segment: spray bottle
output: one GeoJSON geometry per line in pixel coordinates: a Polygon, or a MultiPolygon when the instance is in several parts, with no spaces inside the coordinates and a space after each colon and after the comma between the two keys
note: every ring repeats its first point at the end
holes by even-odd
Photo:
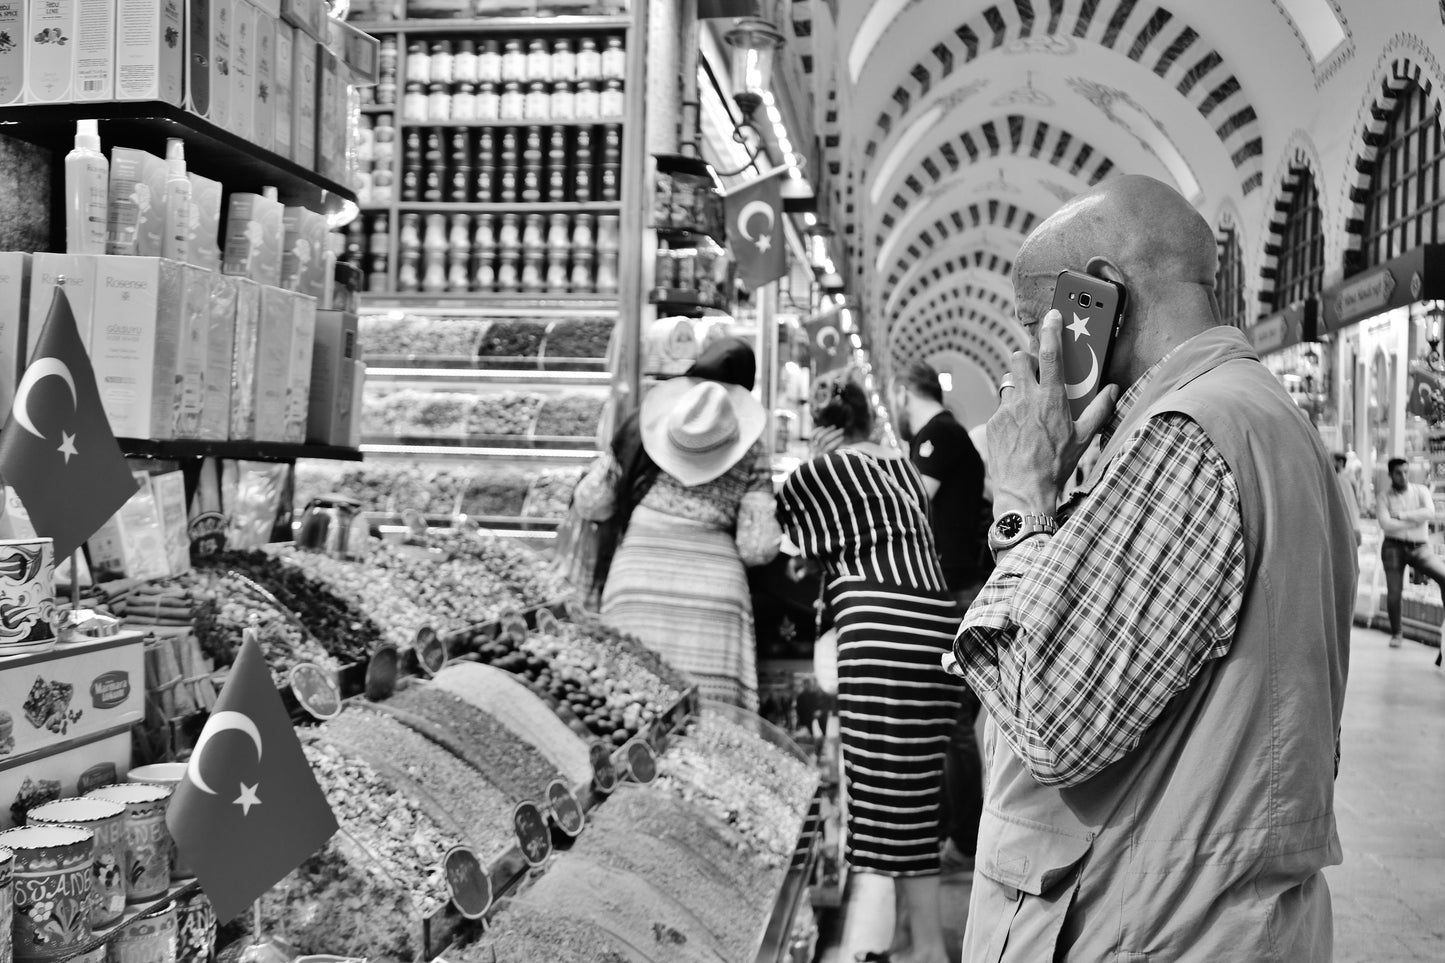
{"type": "Polygon", "coordinates": [[[184,141],[174,137],[167,140],[166,162],[168,171],[165,188],[164,207],[165,216],[161,253],[163,257],[183,261],[188,259],[192,198],[192,185],[187,175],[184,154],[184,141]]]}
{"type": "Polygon", "coordinates": [[[100,149],[97,121],[93,119],[77,120],[74,148],[65,158],[66,221],[66,252],[72,254],[106,254],[107,235],[109,164],[100,149]]]}

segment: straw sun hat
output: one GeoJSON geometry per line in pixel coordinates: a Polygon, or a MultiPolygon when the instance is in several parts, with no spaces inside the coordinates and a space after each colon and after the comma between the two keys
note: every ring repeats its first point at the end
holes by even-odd
{"type": "Polygon", "coordinates": [[[764,431],[765,413],[760,403],[743,387],[692,377],[680,377],[658,384],[644,398],[639,416],[644,450],[659,467],[687,487],[700,485],[720,477],[739,461],[764,431]]]}

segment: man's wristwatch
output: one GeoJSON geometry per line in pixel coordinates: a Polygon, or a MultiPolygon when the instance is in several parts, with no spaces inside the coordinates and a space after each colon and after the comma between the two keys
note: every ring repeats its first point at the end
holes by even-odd
{"type": "Polygon", "coordinates": [[[1016,546],[1029,537],[1040,534],[1051,535],[1057,531],[1058,524],[1054,515],[1023,513],[1012,511],[1002,515],[989,527],[987,539],[990,551],[996,556],[1001,552],[1016,546]]]}

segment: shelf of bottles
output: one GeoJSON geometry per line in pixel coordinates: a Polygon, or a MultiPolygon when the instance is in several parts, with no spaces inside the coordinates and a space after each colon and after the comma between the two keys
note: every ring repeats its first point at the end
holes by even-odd
{"type": "MultiPolygon", "coordinates": [[[[610,387],[608,339],[618,316],[623,154],[632,21],[622,16],[525,20],[471,22],[367,24],[380,43],[379,81],[361,107],[359,217],[350,229],[347,254],[364,270],[363,324],[401,331],[409,354],[388,360],[387,374],[367,383],[371,427],[362,445],[367,459],[455,473],[460,458],[468,470],[533,489],[573,483],[597,449],[596,432],[610,387]]],[[[558,519],[529,517],[516,534],[534,538],[554,527],[558,519]]]]}

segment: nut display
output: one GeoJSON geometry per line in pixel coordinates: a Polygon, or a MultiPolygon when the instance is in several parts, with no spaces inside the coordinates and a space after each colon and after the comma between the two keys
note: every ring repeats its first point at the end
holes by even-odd
{"type": "Polygon", "coordinates": [[[595,435],[606,399],[598,395],[579,393],[568,393],[547,400],[540,408],[532,434],[539,436],[590,437],[595,435]]]}
{"type": "Polygon", "coordinates": [[[523,518],[561,518],[566,515],[574,491],[584,472],[580,468],[561,468],[557,469],[544,469],[533,478],[528,489],[521,513],[523,518]]]}

